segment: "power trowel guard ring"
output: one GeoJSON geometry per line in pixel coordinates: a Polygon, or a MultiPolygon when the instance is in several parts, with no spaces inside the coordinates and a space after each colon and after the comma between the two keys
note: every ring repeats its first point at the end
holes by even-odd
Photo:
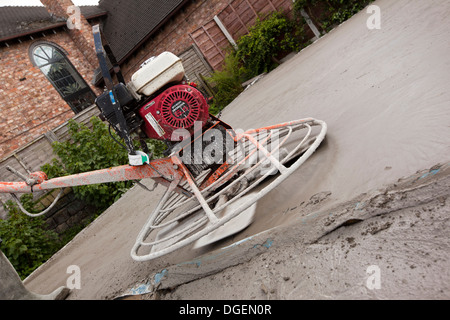
{"type": "Polygon", "coordinates": [[[132,258],[137,261],[145,261],[157,258],[189,245],[223,226],[247,209],[279,185],[304,163],[316,150],[325,137],[327,129],[325,122],[311,118],[303,119],[239,133],[234,138],[237,146],[233,152],[232,162],[228,160],[214,172],[207,172],[195,178],[190,173],[187,167],[181,162],[175,160],[178,175],[174,176],[163,196],[141,230],[131,251],[132,258]],[[229,206],[230,210],[222,217],[223,211],[229,206]],[[264,182],[264,188],[255,188],[264,182]],[[313,134],[313,127],[319,127],[313,134]],[[249,161],[259,155],[256,161],[249,161]]]}

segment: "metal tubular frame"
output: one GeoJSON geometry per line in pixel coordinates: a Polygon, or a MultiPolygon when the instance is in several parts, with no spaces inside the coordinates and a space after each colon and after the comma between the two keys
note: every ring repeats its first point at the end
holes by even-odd
{"type": "Polygon", "coordinates": [[[158,205],[142,228],[131,251],[132,258],[137,261],[147,261],[167,254],[190,244],[218,228],[237,216],[276,187],[303,164],[315,151],[325,137],[327,129],[326,122],[310,118],[248,131],[236,137],[236,141],[246,140],[250,142],[250,147],[235,164],[231,165],[215,182],[202,189],[198,187],[201,183],[203,178],[193,179],[182,163],[181,166],[185,173],[187,188],[196,195],[187,199],[175,194],[168,189],[158,205]],[[275,166],[246,186],[241,190],[232,198],[213,207],[214,202],[245,180],[248,175],[262,166],[268,160],[275,166]],[[222,210],[248,193],[262,181],[277,171],[281,172],[272,182],[255,194],[247,197],[245,201],[225,216],[219,217],[222,210]],[[289,141],[293,132],[302,129],[308,130],[299,144],[279,161],[272,155],[289,141]],[[264,145],[272,138],[274,130],[281,130],[280,134],[283,138],[279,144],[269,152],[264,145]],[[257,151],[262,152],[264,158],[242,171],[242,165],[257,151]],[[311,136],[312,126],[320,126],[321,130],[316,136],[313,143],[305,150],[301,149],[311,136]],[[147,237],[172,229],[174,233],[169,233],[161,238],[157,234],[155,239],[147,241],[147,237]],[[300,150],[303,154],[289,167],[283,166],[297,155],[300,150]],[[142,254],[137,252],[144,247],[149,247],[151,252],[142,254]],[[259,139],[255,136],[263,131],[268,133],[259,139]],[[177,209],[181,212],[174,217],[170,217],[177,209]],[[212,192],[220,187],[224,187],[220,191],[212,192]],[[193,220],[184,225],[182,224],[189,219],[193,220]],[[235,177],[240,171],[240,176],[235,177]]]}

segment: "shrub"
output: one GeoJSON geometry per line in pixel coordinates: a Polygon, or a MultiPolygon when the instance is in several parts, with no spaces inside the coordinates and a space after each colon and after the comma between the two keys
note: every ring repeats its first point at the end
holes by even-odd
{"type": "Polygon", "coordinates": [[[302,40],[303,30],[297,28],[297,24],[288,18],[283,14],[279,12],[275,12],[264,21],[258,18],[255,25],[250,28],[249,33],[243,36],[237,41],[238,49],[236,53],[238,59],[244,61],[246,69],[250,71],[252,77],[271,70],[278,66],[279,62],[276,58],[281,54],[299,50],[302,40]]]}
{"type": "MultiPolygon", "coordinates": [[[[58,236],[54,231],[45,230],[44,225],[44,221],[42,217],[32,218],[27,216],[20,211],[15,203],[11,201],[7,201],[5,208],[9,213],[9,218],[5,220],[0,220],[0,237],[2,241],[0,248],[8,258],[21,278],[23,279],[27,276],[40,265],[53,255],[58,249],[60,245],[58,236]]],[[[30,199],[23,199],[24,206],[30,199]]]]}
{"type": "MultiPolygon", "coordinates": [[[[110,167],[122,165],[128,163],[128,158],[126,150],[113,140],[109,134],[107,125],[96,117],[91,118],[92,130],[85,125],[76,123],[74,120],[69,120],[68,124],[70,139],[65,142],[54,142],[52,146],[55,153],[60,159],[53,159],[51,163],[43,165],[41,169],[51,178],[102,169],[110,167]]],[[[80,199],[86,203],[94,206],[101,210],[108,208],[115,201],[127,190],[134,184],[129,181],[123,182],[107,183],[81,186],[73,188],[75,195],[80,199]]],[[[111,132],[117,141],[119,138],[115,133],[111,132]]]]}
{"type": "Polygon", "coordinates": [[[227,54],[222,70],[217,70],[208,78],[206,80],[211,83],[215,90],[213,102],[210,105],[210,112],[213,114],[217,114],[226,106],[230,103],[243,91],[242,83],[248,79],[247,72],[240,61],[238,59],[234,51],[230,53],[227,54]]]}

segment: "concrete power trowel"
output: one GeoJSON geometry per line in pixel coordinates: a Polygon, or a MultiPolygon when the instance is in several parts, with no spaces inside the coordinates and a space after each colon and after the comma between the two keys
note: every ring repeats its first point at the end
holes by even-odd
{"type": "MultiPolygon", "coordinates": [[[[168,51],[147,60],[132,76],[130,81],[126,83],[109,45],[97,25],[93,27],[95,47],[106,89],[95,101],[100,111],[100,118],[108,123],[121,139],[118,143],[127,150],[129,163],[121,166],[50,179],[42,172],[34,172],[27,176],[16,172],[24,181],[18,182],[0,182],[0,193],[9,193],[18,201],[16,194],[84,185],[130,180],[153,179],[155,183],[165,187],[166,191],[142,228],[131,251],[131,257],[137,261],[145,261],[157,258],[191,244],[195,247],[205,246],[240,231],[252,223],[255,215],[256,202],[280,184],[296,170],[313,154],[325,137],[327,129],[326,122],[312,118],[306,118],[246,131],[234,129],[209,112],[208,100],[196,86],[187,80],[181,59],[168,51]],[[152,159],[144,141],[148,138],[164,141],[167,146],[164,159],[152,159]],[[133,140],[140,141],[142,150],[135,150],[133,140]],[[117,80],[116,85],[110,72],[111,66],[117,80]]],[[[18,203],[24,213],[33,216],[45,214],[52,206],[38,214],[30,214],[18,203]]]]}

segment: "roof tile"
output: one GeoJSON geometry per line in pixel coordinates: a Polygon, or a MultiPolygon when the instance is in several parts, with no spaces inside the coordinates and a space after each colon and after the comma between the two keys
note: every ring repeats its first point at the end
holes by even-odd
{"type": "MultiPolygon", "coordinates": [[[[7,7],[0,7],[0,40],[2,40],[21,35],[28,34],[43,28],[49,28],[57,25],[65,21],[59,21],[52,18],[44,6],[29,7],[9,6],[7,7]]],[[[106,11],[97,6],[80,6],[81,12],[87,19],[107,13],[106,11]]]]}
{"type": "Polygon", "coordinates": [[[104,23],[103,32],[110,45],[118,62],[124,59],[142,41],[150,34],[155,31],[165,19],[182,7],[188,1],[182,0],[101,0],[98,6],[108,12],[104,23]]]}

